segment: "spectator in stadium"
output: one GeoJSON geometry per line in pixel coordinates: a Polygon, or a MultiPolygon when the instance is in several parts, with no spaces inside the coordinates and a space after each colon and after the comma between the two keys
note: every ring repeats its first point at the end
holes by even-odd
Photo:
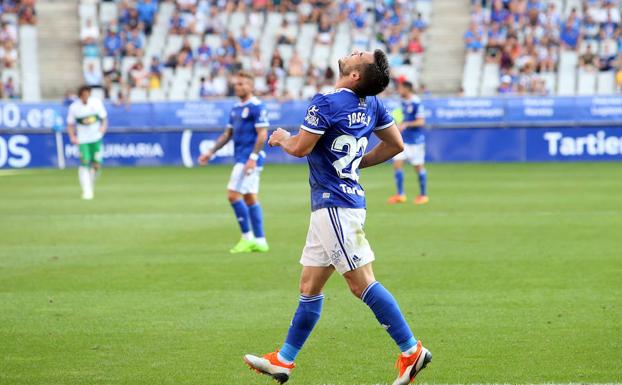
{"type": "Polygon", "coordinates": [[[188,28],[185,20],[178,11],[175,11],[172,16],[170,22],[169,29],[169,33],[179,35],[184,35],[188,32],[188,28]]]}
{"type": "Polygon", "coordinates": [[[93,63],[89,62],[87,66],[84,70],[83,75],[85,82],[85,84],[91,87],[102,87],[103,83],[103,79],[102,75],[101,70],[97,69],[93,63]]]}
{"type": "Polygon", "coordinates": [[[498,62],[500,56],[499,54],[505,44],[507,35],[506,29],[501,27],[500,23],[496,22],[492,22],[488,31],[488,35],[486,47],[486,62],[498,62]]]}
{"type": "Polygon", "coordinates": [[[13,99],[17,99],[19,98],[19,94],[15,86],[14,81],[12,76],[9,76],[3,84],[3,96],[4,98],[13,99]]]}
{"type": "Polygon", "coordinates": [[[138,88],[147,89],[149,85],[149,74],[144,67],[141,60],[139,60],[132,66],[129,72],[130,78],[129,86],[132,88],[138,88]]]}
{"type": "Polygon", "coordinates": [[[316,42],[318,43],[327,45],[332,44],[334,31],[327,14],[321,14],[318,24],[318,33],[316,38],[316,42]]]}
{"type": "Polygon", "coordinates": [[[34,0],[22,0],[19,2],[18,15],[19,25],[35,25],[37,22],[36,11],[34,5],[34,0]]]}
{"type": "Polygon", "coordinates": [[[10,40],[5,40],[0,48],[0,62],[4,68],[14,68],[18,58],[18,54],[16,50],[12,41],[10,40]]]}
{"type": "Polygon", "coordinates": [[[563,24],[560,35],[561,45],[563,49],[575,51],[577,49],[580,42],[580,37],[581,37],[579,29],[577,25],[571,17],[563,24]]]}
{"type": "Polygon", "coordinates": [[[609,71],[613,70],[616,60],[616,55],[612,54],[610,48],[609,44],[603,44],[603,48],[601,53],[599,56],[599,61],[598,65],[600,71],[609,71]]]}
{"type": "Polygon", "coordinates": [[[104,50],[106,56],[111,56],[116,57],[120,56],[123,48],[123,44],[122,40],[120,36],[116,31],[116,26],[111,26],[107,31],[106,35],[103,42],[104,50]]]}
{"type": "Polygon", "coordinates": [[[420,38],[420,30],[416,29],[413,29],[409,37],[408,43],[406,49],[407,53],[411,55],[416,54],[421,54],[424,52],[424,48],[420,38]]]}
{"type": "Polygon", "coordinates": [[[17,31],[14,25],[8,21],[3,21],[2,23],[2,27],[0,31],[0,42],[3,42],[7,40],[11,40],[14,43],[18,42],[17,41],[17,31]]]}
{"type": "Polygon", "coordinates": [[[288,67],[288,76],[299,77],[304,76],[304,62],[298,51],[294,51],[290,59],[288,67]]]}
{"type": "Polygon", "coordinates": [[[116,88],[123,89],[123,80],[119,66],[117,61],[115,60],[112,67],[104,71],[103,74],[104,90],[106,98],[110,99],[113,95],[112,94],[113,86],[118,87],[116,88]]]}
{"type": "Polygon", "coordinates": [[[212,6],[209,10],[209,15],[204,22],[204,34],[214,34],[218,35],[222,33],[225,29],[225,28],[220,17],[219,18],[218,7],[212,6]]]}
{"type": "Polygon", "coordinates": [[[124,56],[137,57],[141,57],[142,55],[144,44],[144,37],[141,31],[137,28],[132,30],[129,34],[130,35],[126,34],[124,49],[122,53],[124,56]]]}
{"type": "Polygon", "coordinates": [[[579,67],[584,70],[589,71],[593,71],[597,69],[597,58],[592,49],[592,45],[588,44],[586,49],[584,53],[579,57],[579,67]]]}
{"type": "Polygon", "coordinates": [[[475,23],[471,21],[468,31],[464,35],[464,39],[466,48],[470,51],[476,52],[480,51],[483,47],[483,30],[475,23]]]}
{"type": "Polygon", "coordinates": [[[278,30],[276,34],[277,38],[277,44],[287,44],[289,45],[294,44],[295,40],[294,36],[291,35],[291,33],[287,19],[283,19],[282,23],[278,30]]]}
{"type": "Polygon", "coordinates": [[[556,71],[558,59],[557,47],[553,44],[548,42],[548,40],[543,39],[538,47],[538,53],[537,57],[538,65],[538,72],[552,72],[556,71]]]}
{"type": "Polygon", "coordinates": [[[357,2],[353,12],[351,12],[349,18],[353,27],[357,30],[361,31],[366,29],[368,26],[367,13],[363,7],[363,3],[357,2]]]}
{"type": "Polygon", "coordinates": [[[94,26],[93,20],[89,18],[86,20],[85,25],[81,28],[80,37],[81,43],[84,45],[93,45],[97,44],[100,35],[99,33],[99,29],[95,24],[94,26]]]}
{"type": "Polygon", "coordinates": [[[211,62],[211,58],[212,60],[213,53],[212,49],[208,46],[207,42],[203,41],[199,46],[197,49],[196,61],[199,65],[204,66],[208,66],[211,62]]]}
{"type": "Polygon", "coordinates": [[[162,72],[163,66],[158,56],[153,56],[149,68],[149,89],[151,90],[156,89],[160,89],[161,87],[162,72]]]}
{"type": "Polygon", "coordinates": [[[143,24],[144,32],[147,36],[151,35],[152,29],[154,23],[156,18],[157,8],[157,4],[152,0],[140,0],[137,5],[137,10],[139,21],[143,24]]]}
{"type": "Polygon", "coordinates": [[[261,57],[261,50],[259,45],[255,45],[251,59],[250,65],[251,71],[255,77],[259,77],[265,75],[266,67],[261,57]]]}
{"type": "Polygon", "coordinates": [[[248,29],[243,26],[241,34],[237,41],[237,52],[243,55],[248,56],[251,54],[255,41],[248,33],[248,29]]]}

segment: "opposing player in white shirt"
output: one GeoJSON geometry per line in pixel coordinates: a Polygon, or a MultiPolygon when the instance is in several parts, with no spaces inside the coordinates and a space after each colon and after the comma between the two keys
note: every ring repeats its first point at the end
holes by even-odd
{"type": "Polygon", "coordinates": [[[93,199],[95,180],[101,167],[103,161],[102,144],[102,139],[107,129],[107,112],[101,100],[90,96],[91,92],[90,87],[86,86],[81,86],[78,91],[78,99],[70,105],[67,117],[67,127],[70,140],[72,144],[79,145],[80,155],[79,180],[82,190],[82,199],[89,200],[93,199]]]}

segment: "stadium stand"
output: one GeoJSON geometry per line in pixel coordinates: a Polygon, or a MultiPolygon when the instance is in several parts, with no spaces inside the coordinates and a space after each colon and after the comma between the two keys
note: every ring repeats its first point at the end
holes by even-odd
{"type": "Polygon", "coordinates": [[[417,83],[426,41],[425,33],[430,17],[430,0],[391,2],[377,2],[371,0],[334,2],[323,0],[243,1],[178,0],[174,1],[141,0],[137,2],[80,0],[81,41],[83,45],[84,81],[98,88],[102,96],[117,102],[134,101],[186,100],[231,96],[233,91],[230,82],[232,74],[241,69],[252,71],[256,76],[256,91],[260,94],[280,98],[309,98],[317,92],[332,86],[337,72],[337,59],[356,49],[383,48],[388,54],[396,77],[405,77],[417,83]]]}
{"type": "Polygon", "coordinates": [[[20,1],[3,1],[0,5],[0,18],[1,22],[0,33],[0,97],[4,99],[20,99],[31,101],[39,99],[39,88],[37,56],[37,38],[36,27],[37,19],[34,0],[22,0],[20,1]]]}
{"type": "Polygon", "coordinates": [[[576,95],[613,94],[619,86],[616,79],[622,80],[622,57],[619,53],[622,42],[622,32],[620,22],[620,0],[493,0],[489,7],[482,7],[487,1],[473,1],[470,26],[464,35],[466,54],[462,87],[465,96],[489,96],[500,94],[560,95],[565,96],[576,95]]]}

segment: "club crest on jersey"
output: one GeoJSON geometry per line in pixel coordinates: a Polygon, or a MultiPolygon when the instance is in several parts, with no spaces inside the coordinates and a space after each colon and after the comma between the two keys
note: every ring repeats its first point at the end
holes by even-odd
{"type": "Polygon", "coordinates": [[[241,115],[242,118],[247,118],[249,114],[249,109],[250,108],[246,107],[242,110],[241,115]]]}
{"type": "Polygon", "coordinates": [[[358,107],[362,108],[366,108],[367,107],[366,98],[359,98],[359,102],[358,107]]]}
{"type": "Polygon", "coordinates": [[[317,112],[319,112],[319,108],[315,105],[312,105],[308,108],[306,118],[305,116],[304,121],[308,123],[309,125],[318,126],[319,122],[319,117],[317,116],[317,112]]]}
{"type": "Polygon", "coordinates": [[[354,124],[362,123],[365,125],[369,125],[371,118],[367,116],[365,112],[354,112],[348,115],[348,127],[350,127],[354,124]]]}

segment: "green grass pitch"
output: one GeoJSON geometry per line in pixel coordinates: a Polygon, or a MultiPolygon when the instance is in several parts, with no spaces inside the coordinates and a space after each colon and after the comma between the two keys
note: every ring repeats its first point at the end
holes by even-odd
{"type": "MultiPolygon", "coordinates": [[[[240,359],[244,353],[265,353],[281,345],[297,303],[298,261],[305,239],[309,215],[306,167],[268,165],[262,178],[262,198],[271,253],[231,255],[227,251],[238,239],[238,230],[224,192],[230,166],[212,166],[201,169],[162,168],[106,169],[97,186],[95,201],[81,202],[76,170],[40,170],[0,173],[0,384],[157,384],[264,385],[272,382],[248,370],[240,359]]],[[[393,191],[392,171],[388,165],[361,171],[368,198],[367,236],[376,254],[375,270],[378,279],[395,295],[414,331],[434,354],[433,362],[416,381],[428,383],[600,383],[622,382],[622,168],[619,163],[601,164],[547,164],[429,165],[430,204],[425,207],[385,205],[385,200],[393,191]]],[[[350,294],[342,278],[335,274],[325,289],[326,299],[323,317],[300,355],[290,383],[294,385],[338,384],[342,385],[387,384],[393,381],[397,349],[365,305],[350,294]]],[[[412,199],[416,188],[415,173],[407,172],[407,187],[412,199]]]]}

